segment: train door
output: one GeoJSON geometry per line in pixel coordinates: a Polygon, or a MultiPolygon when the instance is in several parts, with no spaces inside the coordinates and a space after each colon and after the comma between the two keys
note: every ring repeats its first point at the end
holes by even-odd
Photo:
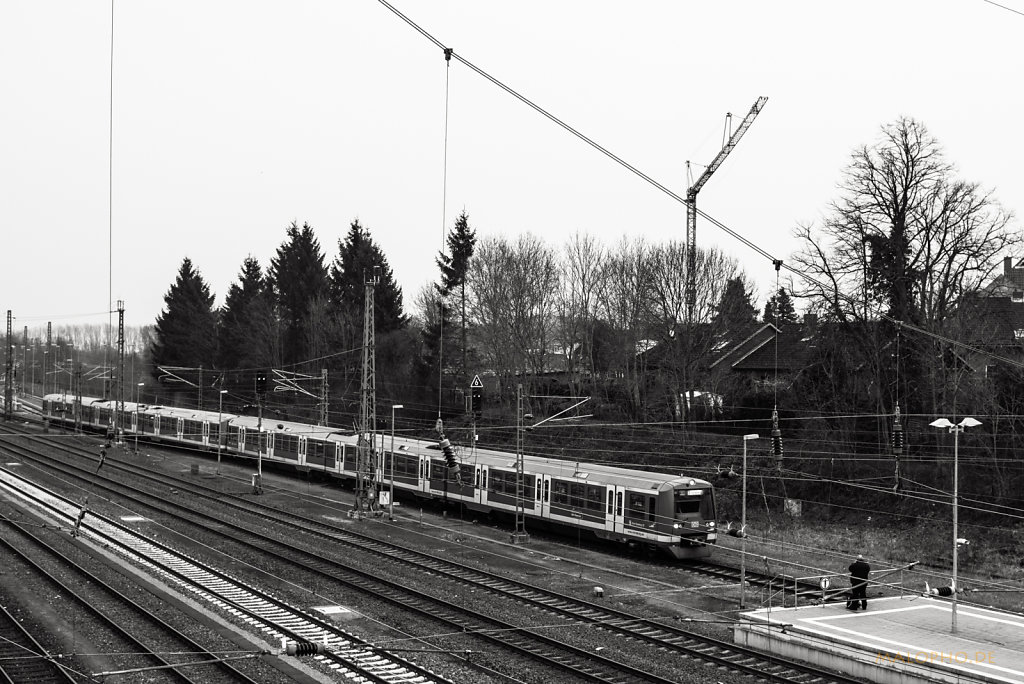
{"type": "Polygon", "coordinates": [[[488,467],[485,465],[476,465],[476,478],[475,482],[476,492],[476,500],[481,504],[488,504],[488,467]]]}
{"type": "Polygon", "coordinates": [[[176,418],[176,436],[179,441],[184,439],[184,419],[180,417],[176,418]]]}
{"type": "Polygon", "coordinates": [[[419,480],[418,489],[422,492],[429,492],[430,486],[430,459],[429,454],[420,454],[419,459],[419,480]]]}
{"type": "Polygon", "coordinates": [[[622,487],[614,487],[614,504],[612,516],[612,528],[614,532],[621,534],[624,532],[624,500],[625,494],[622,487]]]}
{"type": "Polygon", "coordinates": [[[204,421],[202,424],[202,444],[207,447],[209,446],[210,442],[210,425],[208,421],[204,421]]]}
{"type": "Polygon", "coordinates": [[[605,515],[605,529],[610,532],[613,532],[615,528],[615,485],[607,485],[606,488],[605,515]]]}
{"type": "Polygon", "coordinates": [[[306,465],[306,458],[308,438],[300,435],[298,438],[298,452],[297,463],[300,465],[306,465]]]}
{"type": "Polygon", "coordinates": [[[539,510],[540,517],[548,518],[550,515],[550,502],[551,480],[549,475],[545,474],[538,488],[539,510]]]}

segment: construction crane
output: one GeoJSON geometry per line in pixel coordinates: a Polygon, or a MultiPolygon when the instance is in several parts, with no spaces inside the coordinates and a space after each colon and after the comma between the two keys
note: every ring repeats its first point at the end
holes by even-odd
{"type": "MultiPolygon", "coordinates": [[[[763,96],[758,98],[736,130],[729,138],[720,151],[694,183],[688,188],[686,196],[687,210],[687,269],[686,302],[689,322],[693,324],[696,301],[696,221],[697,217],[696,200],[698,192],[725,160],[753,122],[767,101],[767,97],[763,96]]],[[[727,124],[731,123],[731,112],[727,116],[727,124]]]]}

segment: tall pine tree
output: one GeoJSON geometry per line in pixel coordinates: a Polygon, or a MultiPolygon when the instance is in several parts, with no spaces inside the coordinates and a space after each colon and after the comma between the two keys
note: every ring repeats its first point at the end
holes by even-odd
{"type": "Polygon", "coordinates": [[[777,293],[766,301],[763,319],[765,323],[775,323],[777,315],[777,321],[779,325],[797,322],[799,318],[796,313],[792,298],[789,295],[784,288],[780,288],[777,293]]]}
{"type": "Polygon", "coordinates": [[[213,307],[214,297],[204,279],[193,267],[191,260],[186,257],[181,264],[176,279],[164,297],[165,307],[156,321],[151,349],[151,358],[154,365],[154,377],[160,377],[160,373],[155,370],[155,366],[172,366],[194,368],[203,367],[209,369],[215,367],[217,347],[217,315],[213,307]]]}
{"type": "Polygon", "coordinates": [[[331,267],[332,303],[351,320],[362,320],[366,282],[373,276],[376,268],[377,282],[374,294],[375,307],[374,320],[376,332],[382,334],[405,328],[409,319],[403,313],[401,288],[395,282],[394,275],[383,253],[370,236],[369,230],[362,227],[357,220],[353,221],[345,238],[339,242],[339,252],[331,267]],[[352,312],[360,312],[357,319],[352,312]]]}
{"type": "Polygon", "coordinates": [[[250,255],[244,260],[238,280],[230,286],[220,314],[218,363],[222,369],[249,368],[265,368],[278,364],[277,352],[278,347],[276,318],[274,313],[273,296],[268,281],[264,276],[257,260],[250,255]]]}
{"type": "Polygon", "coordinates": [[[741,339],[754,329],[757,324],[757,309],[753,302],[750,290],[742,277],[729,278],[716,310],[714,319],[715,329],[726,334],[734,340],[741,339]]]}
{"type": "MultiPolygon", "coordinates": [[[[467,322],[466,308],[467,304],[466,281],[470,263],[476,244],[476,232],[469,226],[468,216],[464,210],[457,219],[453,228],[447,235],[448,254],[441,252],[435,260],[441,272],[441,281],[437,289],[446,300],[454,293],[458,298],[458,305],[460,313],[460,343],[459,348],[461,359],[461,377],[465,380],[467,363],[467,322]]],[[[444,325],[448,323],[447,305],[444,309],[444,325]]]]}
{"type": "Polygon", "coordinates": [[[310,309],[314,302],[325,300],[330,292],[330,282],[329,275],[319,243],[307,222],[300,229],[294,221],[287,229],[287,240],[279,247],[275,256],[271,261],[269,279],[275,295],[282,327],[282,344],[281,355],[283,363],[293,363],[305,360],[311,357],[310,341],[316,337],[317,331],[312,330],[313,313],[310,309]]]}

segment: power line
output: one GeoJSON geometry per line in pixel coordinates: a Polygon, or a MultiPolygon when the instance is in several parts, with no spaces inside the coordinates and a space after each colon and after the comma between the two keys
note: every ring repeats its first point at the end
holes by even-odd
{"type": "MultiPolygon", "coordinates": [[[[689,206],[685,199],[594,140],[452,50],[385,0],[378,1],[432,43],[444,51],[446,56],[452,57],[494,85],[532,109],[681,204],[689,206]]],[[[984,355],[1011,366],[1024,369],[1024,363],[986,351],[964,342],[952,339],[906,322],[898,320],[886,314],[881,314],[880,318],[939,341],[984,355]]],[[[697,208],[697,214],[750,249],[774,263],[779,261],[772,254],[730,227],[697,208]]],[[[787,264],[783,264],[786,270],[825,291],[834,292],[836,299],[855,305],[859,303],[857,299],[830,287],[812,276],[787,264]]]]}
{"type": "Polygon", "coordinates": [[[982,0],[982,1],[1005,10],[1019,15],[1024,16],[1024,12],[1019,11],[1019,10],[1002,5],[991,0],[982,0]]]}

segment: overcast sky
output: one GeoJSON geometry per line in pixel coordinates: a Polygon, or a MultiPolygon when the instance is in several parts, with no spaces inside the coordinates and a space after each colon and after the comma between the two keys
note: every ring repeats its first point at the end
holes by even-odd
{"type": "MultiPolygon", "coordinates": [[[[0,217],[3,228],[0,310],[13,310],[16,331],[50,322],[107,322],[108,303],[124,300],[128,325],[153,324],[184,257],[190,257],[217,296],[218,305],[249,254],[266,267],[292,221],[312,224],[329,261],[356,217],[385,252],[409,307],[423,285],[438,278],[434,258],[457,214],[465,208],[480,237],[531,232],[559,248],[577,230],[613,244],[626,234],[656,242],[685,239],[685,209],[455,61],[451,63],[446,206],[442,199],[446,67],[441,51],[374,0],[116,2],[114,7],[112,196],[109,182],[111,14],[110,0],[5,0],[0,21],[0,217]]],[[[1006,207],[1024,216],[1022,34],[1024,1],[959,0],[659,2],[535,1],[499,2],[393,0],[393,4],[458,54],[569,123],[681,195],[686,193],[685,161],[707,164],[720,149],[726,111],[739,122],[759,95],[770,98],[756,122],[698,197],[700,208],[783,260],[793,250],[793,226],[820,220],[854,147],[877,140],[879,127],[905,114],[924,122],[965,178],[991,188],[1006,207]]],[[[701,219],[697,242],[734,254],[759,289],[759,307],[775,283],[771,263],[701,219]]]]}

